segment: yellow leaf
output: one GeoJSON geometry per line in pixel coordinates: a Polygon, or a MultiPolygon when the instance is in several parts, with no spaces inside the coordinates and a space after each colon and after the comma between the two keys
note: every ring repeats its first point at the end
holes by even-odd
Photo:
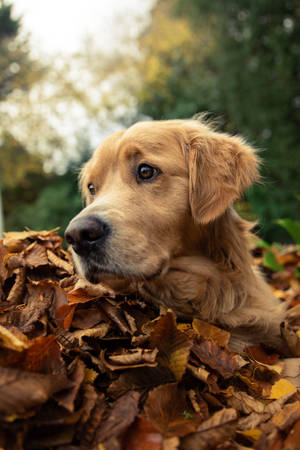
{"type": "Polygon", "coordinates": [[[95,380],[99,374],[94,370],[93,369],[85,368],[85,373],[84,382],[86,383],[93,384],[95,380]]]}
{"type": "Polygon", "coordinates": [[[240,433],[247,437],[252,439],[256,441],[260,438],[262,431],[258,429],[250,429],[248,430],[240,431],[240,433]]]}
{"type": "Polygon", "coordinates": [[[272,387],[270,396],[267,398],[272,399],[278,399],[294,391],[296,392],[296,388],[291,382],[287,380],[282,378],[283,379],[278,380],[272,387]]]}
{"type": "Polygon", "coordinates": [[[191,324],[189,323],[181,323],[177,325],[177,328],[182,331],[189,330],[192,328],[191,324]]]}
{"type": "Polygon", "coordinates": [[[19,337],[16,336],[13,332],[1,325],[0,326],[0,338],[6,345],[8,347],[12,349],[17,351],[21,351],[27,348],[28,347],[27,338],[24,334],[17,330],[19,337]]]}

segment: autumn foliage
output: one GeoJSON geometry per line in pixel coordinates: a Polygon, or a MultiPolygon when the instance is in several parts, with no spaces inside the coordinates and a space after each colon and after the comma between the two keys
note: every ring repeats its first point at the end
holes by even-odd
{"type": "Polygon", "coordinates": [[[235,354],[229,348],[230,333],[195,318],[192,323],[181,322],[170,310],[162,314],[137,296],[118,296],[105,285],[92,285],[75,275],[70,255],[62,247],[62,240],[55,231],[6,233],[0,247],[0,449],[60,449],[155,450],[248,449],[295,449],[300,447],[300,371],[300,346],[298,333],[300,300],[299,278],[300,254],[296,246],[253,249],[255,260],[263,269],[275,295],[295,307],[291,312],[289,324],[284,324],[282,332],[286,343],[288,358],[274,349],[258,346],[245,348],[243,354],[235,354]]]}

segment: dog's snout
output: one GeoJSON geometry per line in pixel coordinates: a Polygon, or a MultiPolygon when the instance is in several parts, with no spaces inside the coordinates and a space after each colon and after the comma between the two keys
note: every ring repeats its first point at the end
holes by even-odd
{"type": "Polygon", "coordinates": [[[86,251],[91,249],[93,245],[99,243],[105,239],[109,232],[109,226],[104,222],[97,217],[92,215],[87,215],[89,216],[82,217],[75,220],[70,223],[65,232],[65,238],[68,243],[72,246],[77,253],[85,253],[86,251]]]}

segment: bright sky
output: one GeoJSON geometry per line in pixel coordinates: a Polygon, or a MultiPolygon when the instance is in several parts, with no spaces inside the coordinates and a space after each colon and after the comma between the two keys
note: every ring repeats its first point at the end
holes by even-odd
{"type": "Polygon", "coordinates": [[[31,42],[44,52],[48,53],[65,52],[71,53],[76,51],[80,48],[82,40],[88,35],[92,35],[94,39],[98,42],[100,46],[113,48],[118,43],[118,21],[125,22],[133,33],[137,32],[135,17],[139,18],[138,22],[143,23],[154,0],[41,0],[13,0],[15,14],[23,16],[23,28],[31,33],[31,42]]]}

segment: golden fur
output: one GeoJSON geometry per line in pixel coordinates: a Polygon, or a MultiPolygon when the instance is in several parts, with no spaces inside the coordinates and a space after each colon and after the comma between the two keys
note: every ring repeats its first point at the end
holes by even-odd
{"type": "Polygon", "coordinates": [[[278,343],[280,334],[280,323],[284,317],[284,308],[274,296],[258,271],[253,265],[249,249],[250,225],[233,211],[232,204],[258,177],[259,160],[254,150],[243,139],[214,131],[210,126],[199,120],[143,121],[114,134],[102,142],[82,171],[80,183],[87,205],[72,221],[93,214],[109,223],[113,230],[105,245],[105,263],[78,256],[74,251],[74,258],[79,271],[93,281],[104,281],[123,292],[135,289],[147,300],[166,308],[170,308],[183,318],[199,317],[222,326],[252,342],[278,343]],[[144,162],[160,169],[161,173],[151,182],[138,183],[136,177],[136,167],[144,162]],[[91,198],[87,187],[91,182],[96,190],[95,198],[91,198]]]}

